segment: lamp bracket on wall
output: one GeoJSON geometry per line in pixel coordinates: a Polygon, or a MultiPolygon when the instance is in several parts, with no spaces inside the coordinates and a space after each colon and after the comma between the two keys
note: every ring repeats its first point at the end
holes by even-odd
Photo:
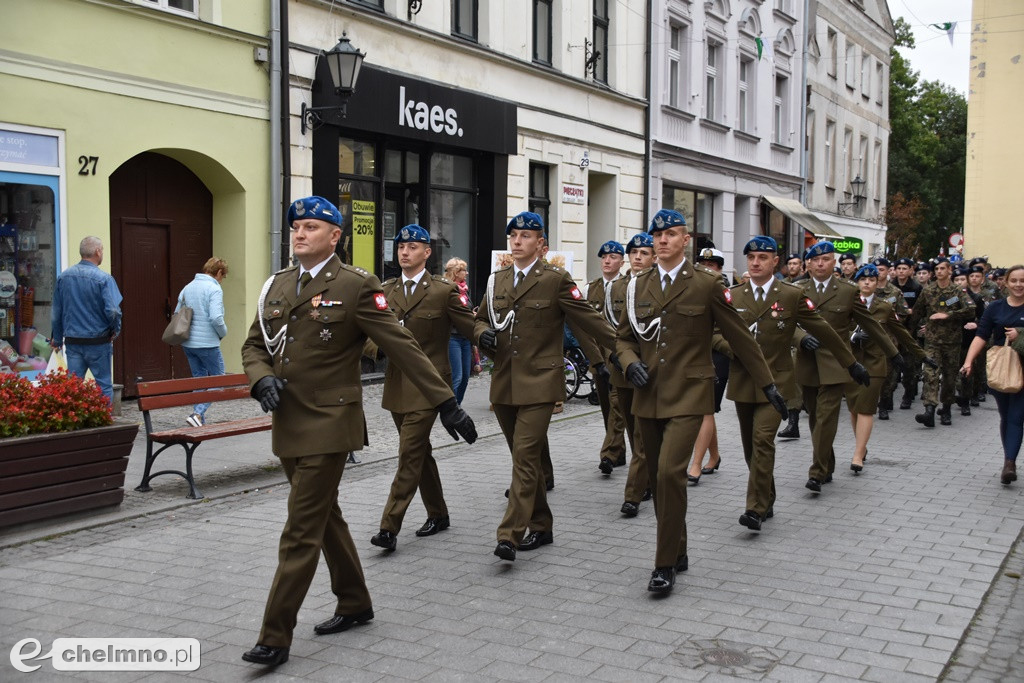
{"type": "Polygon", "coordinates": [[[593,75],[596,64],[601,55],[600,51],[590,49],[595,46],[589,40],[589,38],[585,38],[584,44],[585,56],[585,74],[593,75]]]}

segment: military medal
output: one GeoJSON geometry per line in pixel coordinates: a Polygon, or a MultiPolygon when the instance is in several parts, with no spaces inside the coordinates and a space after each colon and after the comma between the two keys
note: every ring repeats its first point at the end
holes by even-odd
{"type": "Polygon", "coordinates": [[[315,321],[319,319],[320,315],[319,311],[315,308],[313,308],[309,313],[311,319],[315,321]]]}
{"type": "Polygon", "coordinates": [[[322,294],[318,294],[311,298],[311,303],[312,309],[310,312],[310,316],[312,320],[319,320],[319,315],[318,308],[322,300],[322,294]]]}
{"type": "Polygon", "coordinates": [[[332,337],[332,333],[329,329],[325,327],[320,333],[320,337],[322,341],[326,342],[330,341],[332,337]]]}

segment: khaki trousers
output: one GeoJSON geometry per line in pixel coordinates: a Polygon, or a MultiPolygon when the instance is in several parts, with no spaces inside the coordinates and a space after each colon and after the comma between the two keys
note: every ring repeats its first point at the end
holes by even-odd
{"type": "Polygon", "coordinates": [[[428,517],[432,518],[443,517],[448,515],[436,462],[432,456],[432,447],[430,441],[431,430],[437,416],[437,411],[433,409],[406,413],[391,413],[400,435],[398,465],[387,502],[382,515],[380,528],[398,534],[409,506],[418,488],[428,517]]]}
{"type": "Polygon", "coordinates": [[[837,432],[841,401],[843,396],[844,383],[835,385],[802,386],[805,408],[807,412],[812,435],[813,457],[812,465],[809,469],[808,477],[822,482],[835,471],[835,456],[833,448],[834,440],[837,432]]]}
{"type": "Polygon", "coordinates": [[[497,540],[510,542],[517,546],[521,543],[527,529],[539,532],[552,531],[553,519],[546,500],[546,488],[541,455],[547,448],[547,431],[553,413],[554,403],[542,403],[527,405],[512,405],[494,404],[494,412],[510,449],[513,468],[509,497],[505,514],[497,530],[497,540]]]}
{"type": "Polygon", "coordinates": [[[599,454],[599,458],[608,458],[614,463],[625,456],[624,421],[617,397],[617,389],[608,382],[600,377],[596,372],[595,386],[598,392],[606,434],[599,454]]]}
{"type": "Polygon", "coordinates": [[[776,498],[774,479],[775,447],[775,437],[781,422],[781,415],[768,403],[756,403],[736,402],[735,406],[739,422],[741,439],[745,460],[749,470],[746,501],[746,509],[755,512],[764,520],[768,509],[772,507],[776,498]]]}
{"type": "Polygon", "coordinates": [[[336,614],[353,614],[369,609],[372,605],[356,549],[338,504],[338,489],[348,453],[335,453],[281,459],[282,466],[290,484],[287,519],[280,538],[278,567],[271,585],[258,644],[270,647],[290,647],[298,612],[311,584],[322,551],[330,572],[332,591],[338,598],[336,614]]]}
{"type": "Polygon", "coordinates": [[[687,470],[703,417],[686,415],[664,419],[642,418],[637,419],[647,458],[650,486],[652,490],[657,520],[657,536],[655,568],[675,566],[679,557],[687,553],[686,511],[687,507],[687,470]]]}
{"type": "Polygon", "coordinates": [[[620,412],[623,417],[625,431],[628,437],[631,449],[631,456],[624,494],[624,500],[628,502],[640,503],[644,492],[649,487],[649,478],[644,450],[643,440],[636,426],[636,418],[632,415],[633,388],[614,387],[620,412]]]}

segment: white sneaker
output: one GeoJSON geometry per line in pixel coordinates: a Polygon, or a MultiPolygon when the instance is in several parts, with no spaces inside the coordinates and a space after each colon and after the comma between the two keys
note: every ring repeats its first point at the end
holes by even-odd
{"type": "Polygon", "coordinates": [[[185,420],[189,425],[195,427],[202,427],[205,423],[203,417],[196,413],[194,413],[185,420]]]}

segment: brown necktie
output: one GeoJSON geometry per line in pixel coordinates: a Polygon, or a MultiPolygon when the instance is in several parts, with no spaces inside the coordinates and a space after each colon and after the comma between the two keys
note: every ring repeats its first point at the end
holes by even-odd
{"type": "Polygon", "coordinates": [[[667,291],[672,283],[671,277],[667,272],[663,277],[662,281],[663,285],[663,291],[667,291]]]}
{"type": "Polygon", "coordinates": [[[764,303],[764,290],[760,287],[755,287],[755,298],[758,303],[764,303]]]}
{"type": "Polygon", "coordinates": [[[516,274],[516,278],[514,287],[516,291],[518,291],[524,279],[525,275],[524,271],[518,271],[516,274]]]}
{"type": "Polygon", "coordinates": [[[299,279],[299,292],[312,280],[312,275],[307,271],[302,273],[299,279]]]}
{"type": "Polygon", "coordinates": [[[405,282],[405,295],[407,300],[411,299],[412,294],[414,289],[416,285],[415,281],[410,279],[405,282]]]}

